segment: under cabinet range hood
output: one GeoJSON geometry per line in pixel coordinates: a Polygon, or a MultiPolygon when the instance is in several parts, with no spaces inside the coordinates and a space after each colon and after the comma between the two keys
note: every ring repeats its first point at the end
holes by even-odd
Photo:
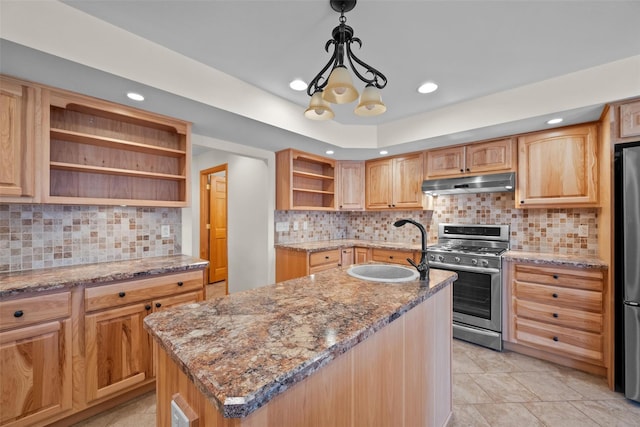
{"type": "Polygon", "coordinates": [[[423,193],[434,196],[439,195],[474,193],[501,192],[513,192],[515,187],[515,172],[497,174],[461,177],[457,178],[448,178],[427,180],[423,181],[422,188],[423,193]]]}

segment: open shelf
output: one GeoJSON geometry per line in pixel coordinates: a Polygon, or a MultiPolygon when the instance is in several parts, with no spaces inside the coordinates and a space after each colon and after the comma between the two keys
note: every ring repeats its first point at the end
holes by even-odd
{"type": "Polygon", "coordinates": [[[335,161],[333,160],[290,149],[276,153],[277,171],[276,208],[280,210],[335,210],[335,192],[336,188],[335,169],[335,161]]]}
{"type": "Polygon", "coordinates": [[[48,158],[44,165],[47,171],[43,187],[46,200],[53,203],[106,204],[125,204],[141,206],[187,206],[189,197],[190,127],[188,123],[116,104],[63,91],[51,90],[47,98],[49,102],[48,120],[45,124],[48,136],[48,158]]]}

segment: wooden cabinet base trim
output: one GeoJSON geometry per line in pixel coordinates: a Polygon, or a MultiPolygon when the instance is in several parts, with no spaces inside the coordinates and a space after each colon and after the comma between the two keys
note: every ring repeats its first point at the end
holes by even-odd
{"type": "Polygon", "coordinates": [[[607,376],[607,368],[565,357],[516,343],[505,341],[503,343],[504,350],[510,351],[547,361],[560,365],[590,373],[598,376],[605,377],[607,376]]]}

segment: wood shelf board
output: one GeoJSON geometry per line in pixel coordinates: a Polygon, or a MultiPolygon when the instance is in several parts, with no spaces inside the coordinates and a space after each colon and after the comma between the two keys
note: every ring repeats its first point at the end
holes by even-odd
{"type": "Polygon", "coordinates": [[[102,167],[74,164],[59,162],[50,162],[50,169],[57,170],[61,170],[109,175],[127,176],[134,177],[149,178],[169,180],[180,181],[186,180],[186,176],[182,175],[174,175],[132,170],[102,167]]]}
{"type": "Polygon", "coordinates": [[[178,158],[186,156],[186,152],[182,150],[178,150],[133,142],[111,138],[71,131],[62,129],[52,128],[50,131],[51,139],[57,139],[84,144],[110,148],[114,148],[150,154],[174,157],[178,158]]]}
{"type": "Polygon", "coordinates": [[[292,209],[297,210],[321,211],[334,210],[334,206],[312,206],[298,205],[294,205],[292,209]]]}
{"type": "Polygon", "coordinates": [[[336,194],[332,191],[328,191],[316,190],[300,188],[292,188],[292,191],[296,192],[313,193],[318,194],[333,195],[336,194]]]}
{"type": "Polygon", "coordinates": [[[335,180],[334,176],[330,176],[318,174],[294,170],[293,172],[292,172],[294,176],[306,177],[307,178],[313,178],[325,180],[335,180]]]}

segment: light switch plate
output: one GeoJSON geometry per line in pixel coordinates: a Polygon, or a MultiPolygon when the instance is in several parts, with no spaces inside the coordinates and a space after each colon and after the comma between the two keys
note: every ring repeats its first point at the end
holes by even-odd
{"type": "Polygon", "coordinates": [[[168,225],[162,225],[161,228],[161,237],[164,238],[170,237],[170,226],[168,225]]]}

